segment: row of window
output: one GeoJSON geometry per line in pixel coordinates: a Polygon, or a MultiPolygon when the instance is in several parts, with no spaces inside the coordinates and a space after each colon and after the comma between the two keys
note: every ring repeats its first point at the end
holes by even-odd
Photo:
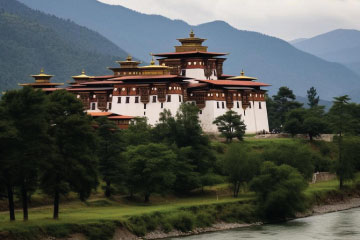
{"type": "MultiPolygon", "coordinates": [[[[223,102],[221,102],[221,106],[223,110],[225,107],[225,103],[223,102]]],[[[259,106],[259,109],[262,109],[262,106],[261,102],[258,102],[259,106]]],[[[236,103],[237,108],[240,108],[240,104],[241,103],[237,102],[236,103]]],[[[219,110],[220,106],[220,102],[217,102],[217,107],[219,110]]],[[[249,102],[249,108],[252,108],[251,102],[249,102]]]]}
{"type": "MultiPolygon", "coordinates": [[[[152,96],[152,102],[155,103],[157,102],[157,96],[152,96]]],[[[125,97],[125,103],[130,103],[130,97],[125,97]]],[[[167,102],[171,102],[171,95],[167,95],[167,102]]],[[[139,103],[139,98],[140,97],[136,96],[134,102],[135,103],[139,103]]],[[[117,101],[118,99],[117,103],[122,103],[122,97],[118,97],[118,98],[117,101]]],[[[182,102],[182,96],[179,96],[179,102],[182,102]]]]}

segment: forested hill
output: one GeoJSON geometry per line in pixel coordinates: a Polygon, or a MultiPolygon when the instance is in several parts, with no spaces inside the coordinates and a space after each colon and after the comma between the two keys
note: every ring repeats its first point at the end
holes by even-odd
{"type": "Polygon", "coordinates": [[[321,98],[327,100],[332,100],[332,97],[347,93],[356,86],[360,84],[360,77],[352,71],[341,64],[329,62],[299,50],[288,43],[280,39],[264,35],[260,33],[239,30],[224,22],[218,21],[208,23],[197,26],[191,26],[183,21],[169,19],[161,16],[144,14],[119,6],[105,4],[95,0],[19,0],[33,8],[65,18],[70,19],[83,26],[93,29],[136,56],[145,60],[149,58],[149,52],[167,52],[173,50],[173,46],[179,44],[175,39],[187,36],[192,28],[197,36],[209,39],[205,42],[210,51],[230,52],[228,59],[225,63],[225,71],[230,74],[239,74],[242,68],[245,70],[246,75],[255,76],[261,81],[272,84],[270,95],[275,93],[279,87],[285,85],[293,89],[296,95],[305,96],[307,91],[311,86],[315,86],[321,98]]]}
{"type": "Polygon", "coordinates": [[[126,58],[127,53],[107,39],[95,32],[84,27],[77,25],[73,22],[30,9],[25,5],[14,0],[0,0],[0,93],[5,90],[17,87],[17,83],[34,81],[29,75],[38,73],[43,66],[47,73],[55,75],[54,82],[64,82],[70,79],[70,76],[77,75],[84,69],[87,70],[88,75],[92,75],[110,73],[106,68],[115,64],[113,61],[126,58]]]}

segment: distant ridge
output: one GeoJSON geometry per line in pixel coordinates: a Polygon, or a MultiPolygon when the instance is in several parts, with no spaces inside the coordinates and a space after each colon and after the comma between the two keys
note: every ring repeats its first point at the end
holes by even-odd
{"type": "Polygon", "coordinates": [[[333,31],[322,34],[309,39],[304,40],[300,42],[291,42],[294,46],[301,50],[315,55],[329,61],[341,63],[360,75],[360,31],[352,29],[338,29],[333,31]]]}
{"type": "Polygon", "coordinates": [[[222,21],[218,21],[202,24],[198,26],[191,26],[183,21],[170,19],[156,15],[147,15],[119,6],[109,5],[93,0],[20,0],[29,6],[66,19],[70,19],[76,23],[97,31],[121,47],[139,58],[147,60],[149,52],[165,52],[172,51],[174,46],[178,44],[176,39],[187,36],[192,27],[197,36],[207,38],[206,44],[211,51],[230,52],[228,59],[225,63],[225,72],[229,74],[239,74],[243,68],[247,75],[258,77],[260,81],[272,84],[269,94],[274,94],[280,86],[287,86],[294,90],[295,94],[305,96],[307,90],[314,85],[323,99],[330,100],[334,97],[349,92],[354,86],[360,82],[360,77],[352,71],[340,64],[329,62],[299,50],[283,40],[255,32],[241,31],[222,21]]]}
{"type": "Polygon", "coordinates": [[[24,82],[29,82],[34,80],[28,75],[38,73],[43,66],[46,72],[55,75],[53,82],[64,82],[71,79],[71,76],[79,74],[84,68],[89,75],[109,73],[106,67],[114,65],[114,60],[123,59],[127,56],[126,52],[99,34],[88,29],[77,25],[71,21],[67,20],[63,20],[31,9],[23,4],[13,0],[0,0],[0,93],[5,90],[18,87],[17,83],[24,82]]]}

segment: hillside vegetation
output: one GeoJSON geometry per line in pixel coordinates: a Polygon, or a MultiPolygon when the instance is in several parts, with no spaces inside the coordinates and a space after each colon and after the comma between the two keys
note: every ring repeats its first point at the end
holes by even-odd
{"type": "Polygon", "coordinates": [[[37,74],[43,66],[46,72],[55,75],[54,82],[64,82],[71,79],[71,76],[79,74],[84,68],[89,75],[108,74],[109,72],[106,67],[113,65],[115,60],[124,59],[127,53],[102,36],[84,27],[81,27],[68,20],[64,20],[36,11],[30,9],[24,5],[16,1],[0,0],[0,68],[1,72],[0,79],[0,92],[17,87],[18,83],[34,81],[29,74],[37,74]]]}

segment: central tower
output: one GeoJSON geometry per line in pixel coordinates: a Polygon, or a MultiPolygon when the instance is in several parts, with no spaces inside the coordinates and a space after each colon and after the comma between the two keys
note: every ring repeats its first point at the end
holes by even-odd
{"type": "Polygon", "coordinates": [[[216,80],[220,78],[223,73],[223,62],[227,59],[220,56],[228,55],[226,53],[212,52],[208,52],[208,46],[203,46],[203,42],[207,40],[205,39],[195,37],[194,31],[191,31],[188,38],[182,38],[177,40],[182,44],[179,46],[175,46],[175,52],[163,53],[155,54],[153,56],[162,57],[158,59],[161,65],[164,64],[172,68],[171,73],[175,75],[181,75],[185,77],[197,79],[208,80],[216,80]]]}

